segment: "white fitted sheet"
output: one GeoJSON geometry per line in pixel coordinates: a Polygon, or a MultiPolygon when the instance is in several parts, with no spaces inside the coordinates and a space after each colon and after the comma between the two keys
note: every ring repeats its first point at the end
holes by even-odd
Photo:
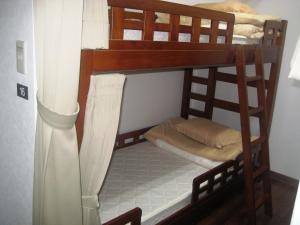
{"type": "Polygon", "coordinates": [[[139,206],[142,210],[142,225],[152,225],[157,223],[190,203],[192,190],[192,182],[195,177],[206,172],[207,170],[193,162],[167,151],[161,149],[148,142],[145,142],[140,144],[134,145],[124,149],[114,152],[108,173],[102,189],[99,196],[100,200],[100,217],[102,222],[106,222],[125,212],[139,206]]]}
{"type": "Polygon", "coordinates": [[[196,155],[192,154],[166,142],[160,139],[157,139],[156,141],[156,145],[160,148],[171,152],[184,158],[196,163],[205,168],[210,169],[211,169],[220,165],[224,162],[220,161],[213,161],[209,159],[196,155]]]}

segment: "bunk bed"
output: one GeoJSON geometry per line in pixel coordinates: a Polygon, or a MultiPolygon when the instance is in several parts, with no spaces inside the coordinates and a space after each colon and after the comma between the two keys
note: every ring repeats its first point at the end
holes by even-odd
{"type": "MultiPolygon", "coordinates": [[[[187,119],[191,116],[211,119],[215,107],[241,114],[241,120],[243,147],[243,153],[235,160],[230,160],[210,169],[205,169],[192,163],[188,164],[193,172],[186,182],[190,182],[190,196],[187,203],[178,207],[157,221],[148,224],[192,224],[203,215],[207,213],[209,208],[226,198],[226,194],[234,192],[244,186],[246,193],[247,212],[250,224],[255,224],[255,209],[265,204],[266,213],[272,215],[272,209],[269,175],[268,136],[271,123],[284,45],[287,21],[266,21],[264,27],[264,35],[259,44],[249,44],[241,45],[233,44],[234,15],[227,13],[160,1],[120,0],[107,0],[110,7],[110,35],[109,50],[97,50],[83,49],[81,56],[81,69],[79,93],[79,102],[81,110],[77,122],[77,129],[79,145],[82,139],[85,108],[90,79],[90,75],[117,71],[121,72],[174,69],[184,69],[184,81],[181,112],[181,117],[187,119]],[[240,104],[215,98],[216,81],[230,83],[238,85],[240,104]],[[260,137],[254,141],[250,141],[250,115],[259,118],[260,124],[260,137]],[[247,91],[247,86],[256,87],[258,91],[258,107],[249,107],[247,91]],[[124,33],[128,30],[137,30],[141,32],[141,40],[124,40],[124,33]],[[257,177],[263,181],[263,196],[256,201],[254,184],[257,177]],[[206,95],[193,93],[191,88],[194,83],[208,86],[206,95]],[[204,68],[209,68],[208,78],[198,77],[193,74],[193,69],[204,68]],[[256,76],[252,77],[246,76],[246,64],[256,64],[256,76]],[[157,13],[163,13],[171,15],[169,23],[157,23],[157,13]],[[218,71],[219,67],[237,66],[237,75],[218,71]],[[193,100],[204,102],[205,106],[203,111],[192,108],[190,102],[193,100]],[[168,41],[155,41],[156,32],[167,32],[168,41]],[[264,77],[263,66],[266,62],[271,64],[270,75],[268,81],[264,77]],[[190,26],[180,24],[180,16],[190,17],[193,22],[190,26]],[[201,19],[211,20],[210,27],[201,27],[201,19]],[[189,35],[189,41],[180,42],[178,37],[182,34],[189,35]],[[207,43],[202,43],[202,35],[208,36],[207,43]],[[254,165],[254,155],[257,160],[261,165],[254,165]],[[226,24],[225,29],[220,28],[219,23],[226,24]],[[224,42],[218,41],[220,36],[224,42]]],[[[187,165],[187,160],[156,149],[145,141],[144,135],[151,127],[118,135],[116,141],[117,157],[125,157],[125,152],[133,155],[142,152],[155,155],[159,154],[168,161],[177,161],[181,165],[187,165]],[[148,151],[142,150],[135,146],[140,146],[148,151]]],[[[105,223],[107,225],[118,225],[130,223],[134,225],[141,224],[141,218],[142,212],[140,208],[135,208],[105,223]]],[[[112,165],[117,162],[113,158],[112,165]]]]}

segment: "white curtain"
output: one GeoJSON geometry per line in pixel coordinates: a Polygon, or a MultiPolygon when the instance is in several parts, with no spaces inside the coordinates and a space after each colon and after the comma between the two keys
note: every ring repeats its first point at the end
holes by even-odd
{"type": "MultiPolygon", "coordinates": [[[[84,133],[80,153],[80,163],[82,191],[83,217],[83,225],[100,225],[99,210],[99,202],[98,195],[102,185],[109,165],[113,150],[118,127],[123,88],[125,76],[120,74],[107,74],[105,75],[91,76],[90,85],[85,115],[84,128],[84,133]]],[[[108,49],[109,31],[108,8],[106,0],[84,0],[83,26],[82,43],[82,48],[95,49],[108,49]]]]}
{"type": "Polygon", "coordinates": [[[79,109],[77,102],[81,44],[83,0],[34,0],[35,35],[36,47],[36,70],[38,86],[38,111],[35,152],[34,178],[33,221],[33,225],[82,225],[82,216],[79,159],[76,132],[74,125],[79,109]]]}
{"type": "Polygon", "coordinates": [[[82,46],[83,50],[85,48],[91,49],[104,48],[104,49],[108,48],[109,32],[109,28],[108,9],[107,0],[84,0],[83,26],[82,46]]]}
{"type": "Polygon", "coordinates": [[[289,76],[289,78],[293,79],[298,80],[300,81],[300,38],[299,36],[297,44],[293,57],[291,61],[291,68],[289,76]]]}
{"type": "Polygon", "coordinates": [[[83,219],[85,225],[100,225],[99,210],[98,195],[107,171],[110,161],[115,142],[119,121],[121,103],[125,76],[120,74],[111,74],[109,75],[104,75],[92,76],[89,91],[85,116],[84,131],[84,135],[80,152],[81,177],[82,187],[83,219]]]}

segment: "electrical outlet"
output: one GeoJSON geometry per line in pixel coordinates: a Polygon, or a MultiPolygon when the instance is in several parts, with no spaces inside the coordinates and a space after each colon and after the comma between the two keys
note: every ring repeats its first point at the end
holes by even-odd
{"type": "Polygon", "coordinates": [[[27,100],[28,100],[28,87],[21,84],[17,84],[17,96],[18,96],[27,100]]]}

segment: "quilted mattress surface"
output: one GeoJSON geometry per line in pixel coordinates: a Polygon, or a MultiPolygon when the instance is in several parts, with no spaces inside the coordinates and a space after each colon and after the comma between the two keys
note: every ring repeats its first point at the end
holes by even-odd
{"type": "Polygon", "coordinates": [[[165,150],[160,149],[148,142],[145,142],[114,152],[108,173],[99,196],[100,200],[100,214],[101,222],[105,222],[133,208],[138,207],[142,208],[142,224],[155,224],[190,203],[192,188],[192,182],[195,177],[206,172],[206,169],[190,161],[165,150]]]}

